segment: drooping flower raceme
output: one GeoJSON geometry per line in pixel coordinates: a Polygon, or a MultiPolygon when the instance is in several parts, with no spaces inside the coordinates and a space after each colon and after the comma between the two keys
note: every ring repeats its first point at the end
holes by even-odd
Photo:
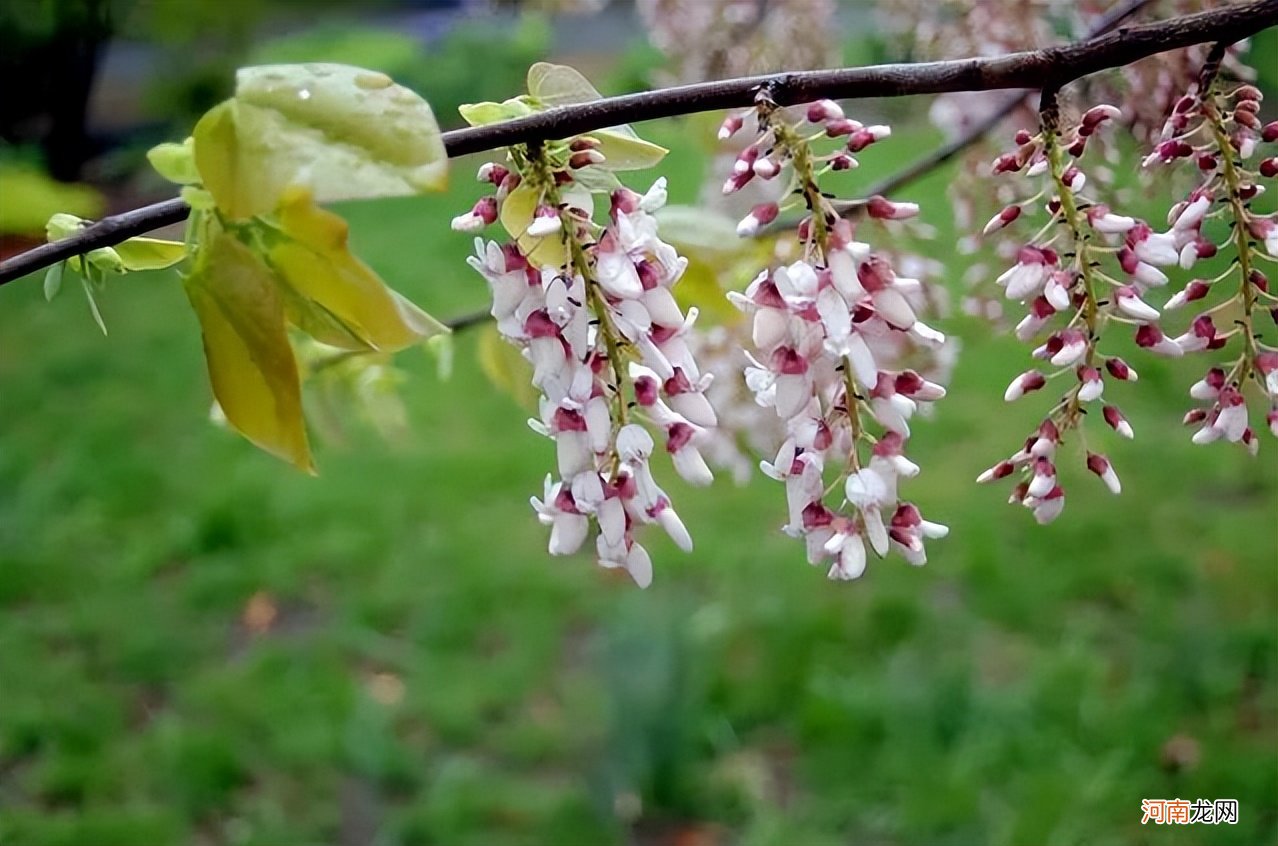
{"type": "MultiPolygon", "coordinates": [[[[1133,326],[1136,344],[1162,356],[1180,357],[1184,346],[1162,333],[1159,311],[1147,302],[1148,291],[1167,285],[1168,278],[1160,268],[1177,265],[1186,254],[1196,258],[1211,252],[1194,227],[1157,233],[1148,223],[1120,213],[1086,194],[1087,177],[1079,161],[1102,124],[1120,118],[1117,108],[1103,104],[1086,111],[1075,125],[1062,127],[1053,91],[1045,95],[1039,133],[1017,132],[1015,151],[999,156],[992,167],[995,174],[1019,174],[1042,183],[1037,194],[1004,208],[988,222],[983,233],[989,236],[1033,215],[1040,201],[1045,207],[1048,221],[1017,252],[1015,264],[996,279],[1007,299],[1026,309],[1015,331],[1019,340],[1038,343],[1032,355],[1043,363],[1016,376],[1004,391],[1008,403],[1045,388],[1051,380],[1063,379],[1067,387],[1020,449],[978,476],[979,483],[1020,475],[1010,500],[1030,509],[1040,524],[1053,521],[1064,508],[1065,495],[1056,473],[1057,450],[1068,432],[1082,428],[1090,413],[1127,439],[1135,433],[1118,406],[1106,394],[1107,382],[1136,382],[1138,373],[1122,358],[1101,351],[1105,330],[1115,325],[1133,326]]],[[[1087,450],[1084,463],[1114,494],[1122,491],[1118,475],[1105,455],[1087,450]]]]}
{"type": "MultiPolygon", "coordinates": [[[[922,345],[940,344],[944,337],[917,319],[907,294],[920,282],[896,275],[889,261],[855,238],[853,223],[841,218],[817,185],[819,172],[856,166],[853,154],[890,134],[886,126],[866,126],[846,118],[838,105],[827,100],[810,105],[804,122],[789,122],[784,112],[764,100],[757,109],[758,136],[742,153],[724,191],[736,191],[754,178],[772,179],[784,172],[808,213],[797,227],[804,257],[789,264],[762,271],[743,293],[729,296],[751,318],[753,347],[744,375],[759,405],[772,409],[784,426],[784,439],[774,458],[761,464],[764,473],[785,484],[789,516],[783,531],[806,542],[810,564],[827,564],[830,579],[856,579],[864,573],[869,552],[882,556],[894,547],[914,565],[926,562],[924,540],[947,534],[945,526],[925,520],[916,506],[898,497],[898,482],[920,471],[903,453],[910,434],[910,419],[920,404],[941,398],[945,390],[910,370],[890,371],[881,366],[903,338],[922,345]],[[821,136],[841,139],[841,149],[818,157],[809,144],[821,136]]],[[[918,207],[875,197],[861,204],[869,217],[895,221],[915,215],[918,207]]],[[[738,232],[749,236],[787,209],[764,203],[742,221],[738,232]]],[[[725,125],[727,135],[739,129],[743,119],[731,115],[725,125]]]]}
{"type": "Polygon", "coordinates": [[[1185,424],[1197,426],[1192,441],[1203,444],[1222,440],[1241,444],[1254,453],[1260,448],[1248,412],[1246,396],[1254,388],[1264,404],[1268,429],[1278,437],[1278,348],[1262,342],[1262,326],[1278,323],[1278,298],[1271,291],[1261,263],[1278,259],[1278,216],[1254,213],[1250,202],[1264,191],[1263,179],[1278,176],[1278,157],[1264,158],[1256,166],[1249,162],[1278,139],[1278,121],[1263,126],[1257,116],[1262,95],[1258,89],[1248,84],[1225,87],[1218,77],[1224,50],[1219,44],[1208,57],[1196,90],[1179,98],[1153,151],[1145,158],[1146,167],[1180,166],[1196,175],[1194,188],[1168,213],[1183,267],[1191,267],[1196,260],[1219,252],[1231,258],[1230,264],[1214,277],[1193,279],[1165,303],[1166,311],[1191,306],[1199,311],[1176,341],[1187,354],[1229,349],[1233,360],[1211,365],[1190,390],[1190,397],[1202,404],[1186,414],[1185,424]],[[1230,227],[1218,243],[1202,234],[1203,225],[1220,219],[1230,227]]]}
{"type": "Polygon", "coordinates": [[[518,347],[532,366],[532,382],[540,393],[539,414],[529,426],[555,442],[556,468],[546,479],[543,494],[530,500],[541,522],[550,527],[549,552],[568,556],[583,547],[592,534],[599,564],[626,569],[638,585],[646,587],[652,579],[651,557],[636,537],[640,524],[657,523],[685,552],[693,547],[690,535],[651,471],[650,460],[658,445],[645,423],[658,433],[678,472],[692,484],[708,485],[713,477],[698,449],[717,417],[703,395],[711,379],[702,375],[685,339],[697,316],[693,309],[685,316],[670,293],[687,264],[659,235],[653,212],[665,203],[665,180],[660,178],[644,196],[621,187],[611,192],[608,223],[598,225],[589,214],[594,199],[574,179],[574,171],[603,161],[594,148],[578,139],[562,148],[512,149],[509,163],[484,165],[479,179],[495,184],[497,192],[454,221],[454,228],[472,231],[500,218],[516,238],[506,245],[476,239],[476,254],[468,262],[489,282],[498,332],[518,347]]]}

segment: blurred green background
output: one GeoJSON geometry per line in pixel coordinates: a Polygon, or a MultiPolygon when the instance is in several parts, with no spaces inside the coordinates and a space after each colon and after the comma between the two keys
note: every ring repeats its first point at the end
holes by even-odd
{"type": "MultiPolygon", "coordinates": [[[[652,535],[656,580],[644,593],[580,556],[553,560],[527,503],[553,460],[551,444],[524,428],[525,411],[478,372],[475,333],[459,334],[451,379],[423,352],[401,354],[412,438],[390,444],[355,426],[344,443],[319,446],[320,478],[305,478],[207,423],[208,395],[197,326],[174,274],[160,273],[116,281],[102,302],[111,336],[101,337],[74,291],[46,305],[36,278],[0,288],[0,844],[812,844],[1262,844],[1278,842],[1278,445],[1264,436],[1259,459],[1232,447],[1193,447],[1179,421],[1198,368],[1132,355],[1141,383],[1109,386],[1139,435],[1132,443],[1098,434],[1125,484],[1114,498],[1075,461],[1062,469],[1070,501],[1061,520],[1045,528],[971,480],[1034,427],[1044,403],[1002,404],[1001,389],[1024,366],[1025,350],[971,317],[939,321],[964,344],[949,396],[910,442],[923,473],[908,489],[925,513],[952,526],[924,569],[886,559],[855,584],[830,584],[781,533],[783,491],[768,480],[695,492],[664,476],[698,547],[690,556],[652,535]],[[1141,798],[1237,798],[1238,826],[1141,827],[1141,798]]],[[[426,92],[445,121],[456,102],[517,93],[527,63],[555,54],[556,17],[474,18],[434,41],[429,63],[392,31],[320,24],[258,41],[257,19],[236,37],[253,58],[341,60],[382,68],[426,92]]],[[[442,318],[484,307],[485,285],[463,262],[470,241],[446,226],[479,195],[462,160],[447,195],[347,205],[356,250],[391,284],[442,318]]],[[[78,167],[112,206],[134,204],[156,185],[135,163],[150,141],[179,136],[205,102],[197,84],[180,94],[137,87],[160,104],[78,167]]],[[[695,143],[701,124],[672,121],[643,128],[674,151],[662,166],[676,202],[693,202],[708,163],[695,143]]],[[[849,192],[915,157],[938,139],[898,104],[894,141],[866,153],[849,192]]],[[[952,239],[943,170],[900,195],[922,201],[945,254],[952,239]]],[[[641,77],[653,56],[638,44],[614,62],[584,59],[615,85],[641,77]]],[[[14,141],[4,160],[39,170],[39,147],[14,141]]],[[[193,36],[142,29],[161,57],[193,36]]],[[[221,97],[233,62],[208,90],[221,97]]]]}

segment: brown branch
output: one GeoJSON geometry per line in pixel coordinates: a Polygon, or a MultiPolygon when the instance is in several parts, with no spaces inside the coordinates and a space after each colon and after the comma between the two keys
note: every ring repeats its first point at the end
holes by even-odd
{"type": "MultiPolygon", "coordinates": [[[[1060,85],[1098,71],[1127,64],[1154,54],[1210,41],[1237,41],[1278,23],[1278,0],[1255,1],[1145,25],[1121,28],[1112,33],[1069,45],[988,58],[772,74],[688,85],[597,100],[589,103],[558,107],[511,121],[443,133],[444,145],[450,157],[554,138],[565,138],[610,126],[706,111],[750,106],[757,91],[766,86],[777,104],[790,105],[823,98],[848,99],[1004,89],[1033,89],[1060,85]]],[[[0,261],[0,284],[91,249],[110,246],[148,229],[183,219],[185,213],[179,202],[171,200],[105,219],[64,240],[0,261]]]]}

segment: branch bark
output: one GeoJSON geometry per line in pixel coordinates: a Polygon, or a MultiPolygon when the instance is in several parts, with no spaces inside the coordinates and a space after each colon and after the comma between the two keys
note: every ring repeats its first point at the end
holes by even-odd
{"type": "MultiPolygon", "coordinates": [[[[558,107],[520,119],[443,133],[449,158],[513,145],[573,136],[605,127],[706,111],[748,107],[764,86],[779,105],[791,105],[823,98],[854,99],[970,91],[1056,87],[1098,71],[1121,66],[1155,54],[1207,42],[1235,42],[1278,23],[1278,0],[1258,0],[1140,26],[1122,27],[1111,33],[1067,45],[986,58],[773,74],[694,84],[597,100],[589,103],[558,107]]],[[[48,265],[99,247],[110,246],[143,232],[184,219],[189,211],[180,200],[169,200],[104,219],[69,238],[30,250],[0,263],[0,286],[48,265]]]]}

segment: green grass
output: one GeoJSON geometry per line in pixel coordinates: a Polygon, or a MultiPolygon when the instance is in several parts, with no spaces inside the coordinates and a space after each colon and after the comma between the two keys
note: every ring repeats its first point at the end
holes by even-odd
{"type": "MultiPolygon", "coordinates": [[[[1025,437],[1045,405],[1033,398],[1006,408],[1000,391],[1025,364],[1025,350],[972,321],[949,321],[965,345],[950,397],[917,430],[911,453],[925,471],[908,489],[927,513],[953,527],[922,570],[888,559],[854,585],[829,584],[781,534],[783,492],[765,479],[743,489],[721,480],[709,493],[669,485],[698,545],[691,556],[654,537],[655,585],[643,593],[584,557],[552,559],[526,501],[552,462],[550,445],[523,427],[524,411],[488,385],[474,364],[474,336],[460,336],[454,378],[441,382],[426,355],[404,353],[413,439],[393,447],[357,433],[348,446],[319,448],[320,478],[305,478],[205,422],[209,399],[195,321],[173,276],[157,275],[116,282],[103,304],[112,335],[102,338],[73,294],[46,305],[34,280],[0,289],[0,844],[560,844],[657,843],[678,834],[740,844],[1256,844],[1278,840],[1278,445],[1266,437],[1259,460],[1227,447],[1193,448],[1178,421],[1194,370],[1138,358],[1139,386],[1109,386],[1139,434],[1133,443],[1101,437],[1125,484],[1117,499],[1077,465],[1064,470],[1070,498],[1064,517],[1044,528],[971,479],[1025,437]],[[1238,826],[1142,828],[1140,798],[1238,798],[1238,826]],[[254,634],[242,622],[246,603],[265,592],[278,612],[268,633],[254,634]],[[1180,736],[1199,750],[1183,767],[1164,765],[1166,743],[1180,736]]],[[[448,196],[349,207],[358,250],[394,285],[440,316],[483,305],[483,283],[461,263],[470,245],[445,225],[477,193],[463,162],[448,196]]],[[[678,199],[691,200],[699,164],[682,150],[667,165],[678,199]]],[[[942,219],[944,174],[913,190],[942,219]]],[[[922,149],[904,144],[866,158],[867,171],[922,149]]],[[[663,127],[657,139],[687,144],[678,128],[663,127]]]]}

